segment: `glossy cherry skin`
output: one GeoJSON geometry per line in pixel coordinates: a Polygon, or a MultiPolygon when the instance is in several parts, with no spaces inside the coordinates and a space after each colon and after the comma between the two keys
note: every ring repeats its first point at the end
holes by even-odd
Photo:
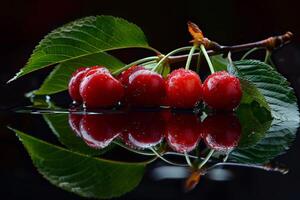
{"type": "Polygon", "coordinates": [[[76,103],[80,103],[82,102],[82,98],[79,91],[80,84],[83,78],[89,69],[90,68],[79,68],[73,73],[68,85],[68,90],[69,94],[73,101],[78,102],[76,103]]]}
{"type": "Polygon", "coordinates": [[[88,146],[95,148],[101,149],[106,147],[121,133],[122,127],[123,127],[121,117],[116,114],[104,114],[100,115],[84,115],[80,123],[80,128],[81,136],[88,146]]]}
{"type": "Polygon", "coordinates": [[[173,71],[167,76],[166,83],[167,102],[171,107],[176,108],[193,108],[197,102],[201,101],[202,95],[202,85],[201,80],[197,73],[194,72],[190,70],[186,70],[182,68],[173,71]]]}
{"type": "Polygon", "coordinates": [[[142,107],[153,107],[161,105],[162,100],[165,96],[166,93],[165,88],[165,83],[163,77],[159,74],[155,72],[148,70],[138,70],[129,76],[128,85],[126,89],[126,93],[128,101],[129,104],[133,106],[142,107]]]}
{"type": "Polygon", "coordinates": [[[217,72],[212,74],[208,76],[203,85],[203,99],[208,105],[209,106],[214,109],[225,110],[232,110],[238,106],[240,102],[242,95],[242,91],[239,79],[225,71],[220,71],[222,72],[217,72]]]}
{"type": "Polygon", "coordinates": [[[130,75],[137,71],[145,69],[143,66],[133,66],[124,71],[116,77],[125,87],[127,87],[129,83],[129,79],[130,75]]]}
{"type": "Polygon", "coordinates": [[[197,145],[201,138],[202,134],[202,127],[200,122],[195,115],[191,114],[173,114],[171,118],[168,121],[166,125],[166,140],[169,145],[173,150],[181,153],[185,152],[189,152],[196,148],[197,145]]]}
{"type": "Polygon", "coordinates": [[[239,120],[236,116],[230,113],[226,114],[222,113],[224,114],[217,114],[213,116],[209,116],[204,120],[203,125],[204,137],[204,141],[209,148],[214,149],[218,151],[221,151],[226,152],[231,150],[237,146],[241,135],[242,130],[241,127],[239,120]]]}
{"type": "Polygon", "coordinates": [[[74,114],[70,113],[68,119],[69,125],[70,127],[77,136],[81,137],[80,127],[79,127],[81,119],[82,119],[82,115],[76,114],[74,114]]]}
{"type": "Polygon", "coordinates": [[[149,148],[158,144],[162,142],[164,136],[165,128],[165,124],[159,112],[130,112],[127,116],[127,126],[126,131],[123,131],[122,136],[123,141],[129,146],[135,148],[142,149],[149,148]]]}
{"type": "Polygon", "coordinates": [[[89,74],[83,78],[80,87],[80,94],[82,97],[84,103],[87,108],[106,108],[115,106],[122,99],[124,95],[124,89],[122,84],[110,74],[105,70],[101,69],[94,72],[88,72],[89,74]]]}

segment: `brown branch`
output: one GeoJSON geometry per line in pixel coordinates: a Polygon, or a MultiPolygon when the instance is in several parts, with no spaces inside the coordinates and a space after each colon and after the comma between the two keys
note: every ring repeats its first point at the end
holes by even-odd
{"type": "MultiPolygon", "coordinates": [[[[237,45],[229,46],[224,46],[212,41],[211,40],[208,46],[207,44],[207,53],[210,55],[214,55],[226,53],[231,52],[235,52],[247,50],[257,47],[258,48],[264,48],[270,50],[272,50],[282,46],[292,41],[293,35],[291,32],[286,32],[285,34],[277,36],[270,37],[266,39],[260,41],[249,43],[237,45]]],[[[168,60],[170,64],[173,63],[184,61],[187,59],[188,55],[187,53],[186,55],[172,56],[169,57],[168,60]]],[[[199,54],[200,53],[195,53],[194,55],[193,53],[193,58],[196,58],[199,54]]]]}

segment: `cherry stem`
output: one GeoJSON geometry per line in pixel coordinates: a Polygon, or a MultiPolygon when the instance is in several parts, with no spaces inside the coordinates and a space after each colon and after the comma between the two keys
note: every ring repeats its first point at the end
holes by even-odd
{"type": "Polygon", "coordinates": [[[204,55],[204,57],[205,57],[209,67],[212,74],[215,72],[214,69],[213,65],[205,48],[203,44],[201,44],[200,47],[201,50],[204,55]]]}
{"type": "MultiPolygon", "coordinates": [[[[285,34],[277,36],[270,37],[266,39],[250,43],[243,44],[230,46],[224,46],[214,42],[211,42],[212,46],[207,52],[210,55],[214,55],[223,54],[229,52],[229,51],[234,52],[242,51],[247,50],[258,47],[259,48],[269,49],[271,50],[281,46],[289,43],[292,41],[293,35],[291,32],[286,32],[285,34]]],[[[180,55],[176,56],[170,56],[168,60],[170,64],[179,62],[184,61],[187,59],[188,55],[180,55]]],[[[193,58],[198,56],[199,53],[195,53],[194,55],[193,53],[193,58]]]]}
{"type": "Polygon", "coordinates": [[[113,72],[112,75],[116,76],[117,75],[124,71],[125,70],[131,67],[132,66],[144,63],[146,62],[155,60],[159,58],[158,56],[150,56],[152,57],[148,57],[140,59],[128,64],[121,68],[113,72]]]}
{"type": "Polygon", "coordinates": [[[258,50],[264,49],[261,47],[256,47],[252,49],[251,49],[244,54],[241,59],[242,60],[246,59],[246,57],[247,57],[254,52],[258,50]]]}
{"type": "Polygon", "coordinates": [[[200,71],[201,57],[202,53],[201,55],[201,51],[200,49],[197,59],[196,69],[196,73],[198,73],[199,75],[200,71]]]}
{"type": "Polygon", "coordinates": [[[194,45],[190,50],[187,60],[185,67],[186,70],[188,70],[190,66],[192,58],[192,56],[195,51],[197,47],[197,45],[194,45]]]}
{"type": "Polygon", "coordinates": [[[203,161],[199,164],[198,169],[200,169],[206,164],[213,154],[214,153],[214,149],[211,149],[203,161]]]}
{"type": "Polygon", "coordinates": [[[271,54],[270,50],[267,49],[266,52],[264,62],[265,63],[267,64],[270,58],[271,54]]]}
{"type": "Polygon", "coordinates": [[[192,50],[190,49],[194,47],[188,46],[186,47],[184,47],[176,49],[170,52],[164,56],[163,57],[152,70],[152,71],[156,71],[162,63],[166,61],[169,57],[170,56],[177,53],[184,51],[192,50]]]}

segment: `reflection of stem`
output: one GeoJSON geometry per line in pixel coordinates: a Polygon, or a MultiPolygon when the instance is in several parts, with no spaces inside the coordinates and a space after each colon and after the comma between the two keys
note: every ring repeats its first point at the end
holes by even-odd
{"type": "Polygon", "coordinates": [[[119,142],[115,141],[111,142],[115,144],[116,144],[122,147],[123,148],[124,148],[130,151],[138,154],[147,156],[151,156],[155,155],[155,154],[148,152],[139,151],[131,148],[119,142]]]}
{"type": "Polygon", "coordinates": [[[184,153],[187,164],[191,167],[192,167],[192,165],[191,161],[187,152],[185,151],[184,153]]]}
{"type": "Polygon", "coordinates": [[[150,147],[150,151],[151,149],[155,155],[165,162],[169,164],[177,166],[186,167],[187,165],[176,163],[173,162],[166,159],[155,150],[154,148],[150,147]]]}
{"type": "Polygon", "coordinates": [[[215,150],[211,149],[203,161],[199,164],[198,169],[201,169],[208,161],[212,155],[213,155],[214,151],[215,150]]]}
{"type": "Polygon", "coordinates": [[[273,166],[273,165],[269,163],[264,165],[247,164],[243,163],[234,163],[225,162],[221,163],[217,163],[210,167],[205,170],[206,171],[208,171],[217,167],[222,166],[229,166],[242,167],[246,167],[260,169],[267,171],[272,171],[279,172],[283,174],[287,174],[289,170],[288,168],[284,167],[277,166],[273,166]]]}

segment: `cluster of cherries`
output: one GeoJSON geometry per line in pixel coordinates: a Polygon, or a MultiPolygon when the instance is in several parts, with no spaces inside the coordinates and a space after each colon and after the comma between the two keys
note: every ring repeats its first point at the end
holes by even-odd
{"type": "Polygon", "coordinates": [[[216,114],[205,118],[202,123],[196,115],[181,113],[175,114],[168,111],[161,112],[132,112],[120,114],[85,115],[69,114],[69,123],[74,132],[84,140],[86,144],[91,147],[101,149],[106,147],[115,139],[120,139],[131,148],[140,149],[150,148],[157,145],[165,140],[170,148],[175,151],[180,153],[189,152],[195,149],[201,139],[203,139],[207,146],[218,151],[228,152],[238,145],[241,134],[241,126],[237,117],[231,113],[216,114]]]}
{"type": "Polygon", "coordinates": [[[82,103],[88,108],[107,108],[115,106],[121,102],[127,105],[139,107],[152,107],[164,105],[174,108],[193,108],[199,102],[203,100],[207,105],[214,109],[225,110],[232,110],[238,106],[241,100],[242,92],[239,79],[225,71],[217,72],[209,75],[203,84],[198,74],[191,70],[187,70],[182,68],[173,71],[164,79],[159,73],[146,69],[142,66],[133,66],[123,72],[115,77],[104,67],[95,66],[90,68],[80,68],[73,74],[69,84],[69,93],[72,99],[78,103],[82,103]]]}

